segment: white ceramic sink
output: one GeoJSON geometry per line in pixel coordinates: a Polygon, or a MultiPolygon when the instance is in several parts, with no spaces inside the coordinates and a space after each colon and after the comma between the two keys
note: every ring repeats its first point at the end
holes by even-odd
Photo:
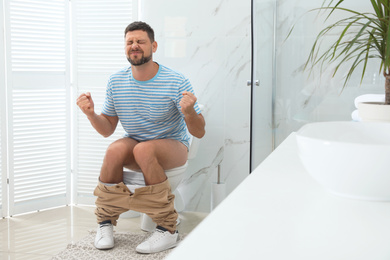
{"type": "Polygon", "coordinates": [[[335,194],[347,197],[359,199],[381,201],[390,201],[390,123],[372,122],[321,122],[317,123],[310,123],[302,127],[297,133],[297,140],[299,155],[306,170],[312,177],[326,189],[335,194]]]}

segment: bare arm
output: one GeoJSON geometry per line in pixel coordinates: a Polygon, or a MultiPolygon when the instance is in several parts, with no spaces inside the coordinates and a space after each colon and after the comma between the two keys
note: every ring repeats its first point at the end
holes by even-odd
{"type": "Polygon", "coordinates": [[[117,116],[113,117],[109,116],[103,114],[97,115],[94,110],[94,103],[92,99],[91,95],[88,91],[87,93],[83,94],[80,95],[76,102],[79,107],[89,120],[91,124],[98,133],[105,137],[107,137],[113,134],[116,128],[118,122],[118,118],[117,116]]]}
{"type": "Polygon", "coordinates": [[[194,108],[195,103],[197,99],[191,92],[184,92],[182,98],[180,102],[181,110],[185,117],[185,121],[190,134],[198,138],[202,138],[205,134],[205,122],[204,118],[202,114],[197,114],[197,113],[194,108]]]}

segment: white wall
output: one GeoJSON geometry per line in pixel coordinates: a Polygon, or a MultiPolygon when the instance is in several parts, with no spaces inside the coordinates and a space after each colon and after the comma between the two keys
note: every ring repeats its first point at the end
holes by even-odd
{"type": "Polygon", "coordinates": [[[190,79],[200,102],[205,105],[204,115],[206,120],[206,135],[201,141],[197,157],[190,164],[184,181],[178,188],[186,205],[186,210],[197,211],[210,211],[210,189],[211,183],[217,180],[217,165],[222,160],[221,169],[223,181],[227,183],[227,193],[234,189],[249,173],[249,138],[250,88],[245,84],[250,78],[250,57],[251,53],[250,44],[250,0],[240,1],[228,0],[224,1],[214,0],[184,1],[180,0],[151,0],[139,2],[140,19],[148,23],[154,28],[159,46],[155,56],[156,61],[179,71],[190,79]]]}

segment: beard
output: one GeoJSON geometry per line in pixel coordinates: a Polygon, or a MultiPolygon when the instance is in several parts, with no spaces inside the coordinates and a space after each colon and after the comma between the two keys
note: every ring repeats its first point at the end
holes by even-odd
{"type": "Polygon", "coordinates": [[[144,64],[148,62],[152,59],[152,55],[148,56],[145,57],[142,53],[142,56],[139,58],[135,59],[131,59],[129,55],[129,57],[127,57],[127,59],[130,63],[131,65],[135,66],[139,66],[144,64]]]}

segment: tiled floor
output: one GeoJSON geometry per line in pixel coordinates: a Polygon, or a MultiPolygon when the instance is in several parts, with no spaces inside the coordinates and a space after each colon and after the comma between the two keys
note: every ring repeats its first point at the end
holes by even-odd
{"type": "MultiPolygon", "coordinates": [[[[0,221],[0,260],[16,259],[18,260],[49,259],[56,254],[66,248],[67,244],[76,242],[86,236],[90,230],[95,230],[97,226],[93,207],[81,206],[68,206],[39,212],[2,219],[0,221]]],[[[181,212],[180,214],[181,223],[178,227],[179,232],[184,233],[188,233],[202,221],[207,215],[207,213],[181,212]]],[[[142,232],[140,228],[140,217],[135,217],[131,218],[119,218],[117,226],[113,229],[117,231],[142,232]]]]}

